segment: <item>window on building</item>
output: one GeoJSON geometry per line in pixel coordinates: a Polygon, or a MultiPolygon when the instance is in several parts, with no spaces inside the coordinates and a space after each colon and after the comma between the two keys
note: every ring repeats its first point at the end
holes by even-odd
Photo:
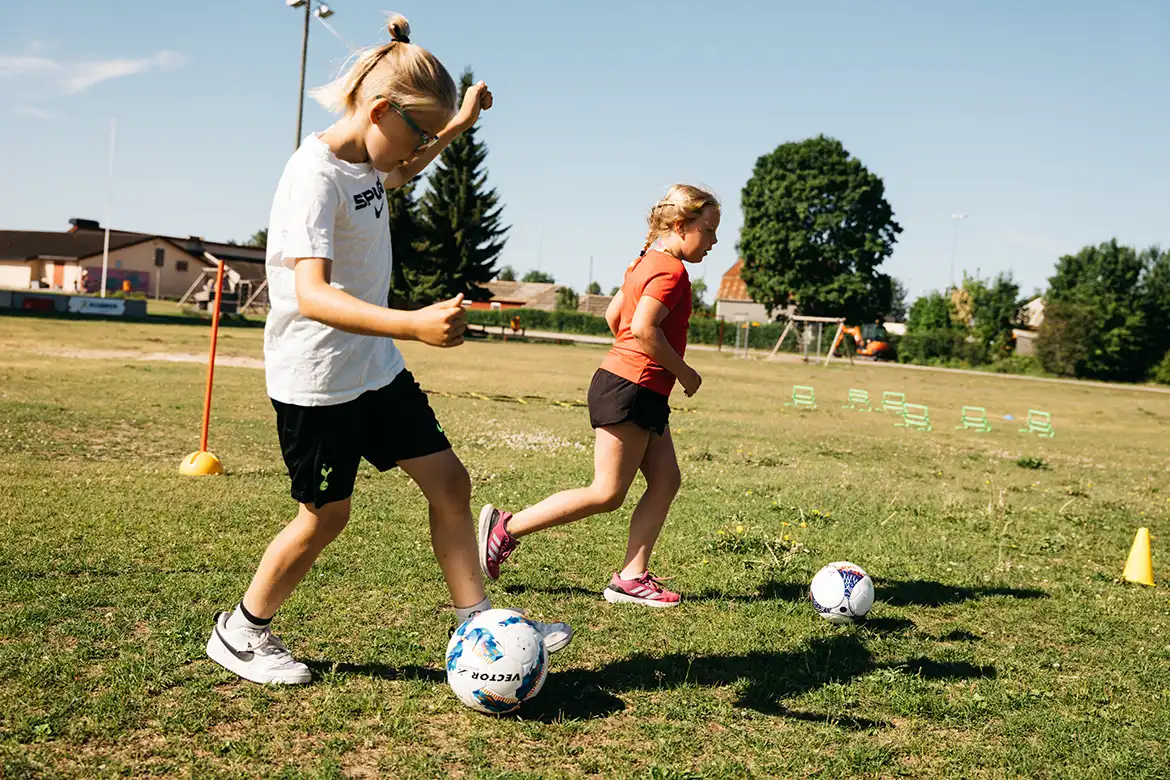
{"type": "Polygon", "coordinates": [[[175,264],[175,270],[179,272],[186,272],[188,269],[188,261],[182,260],[177,260],[175,264]]]}
{"type": "Polygon", "coordinates": [[[154,249],[154,265],[160,268],[165,266],[165,249],[160,247],[154,249]]]}

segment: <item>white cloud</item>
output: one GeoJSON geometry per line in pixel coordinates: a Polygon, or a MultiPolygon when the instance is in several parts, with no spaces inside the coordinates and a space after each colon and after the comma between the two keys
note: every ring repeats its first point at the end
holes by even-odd
{"type": "Polygon", "coordinates": [[[76,94],[107,80],[158,70],[170,70],[186,65],[187,58],[180,53],[163,50],[149,57],[133,59],[111,59],[74,63],[62,62],[40,56],[30,55],[0,56],[0,79],[48,79],[56,84],[67,93],[76,94]]]}
{"type": "Polygon", "coordinates": [[[20,76],[53,73],[59,73],[64,69],[62,65],[50,59],[36,56],[0,56],[0,78],[8,78],[20,76]]]}
{"type": "Polygon", "coordinates": [[[26,104],[17,104],[14,110],[19,115],[30,117],[43,120],[51,120],[56,118],[56,115],[48,111],[26,104]]]}
{"type": "Polygon", "coordinates": [[[66,91],[70,93],[78,93],[106,80],[162,69],[173,69],[186,64],[186,57],[176,52],[168,51],[161,51],[149,58],[103,60],[77,64],[70,68],[71,72],[64,84],[66,91]]]}

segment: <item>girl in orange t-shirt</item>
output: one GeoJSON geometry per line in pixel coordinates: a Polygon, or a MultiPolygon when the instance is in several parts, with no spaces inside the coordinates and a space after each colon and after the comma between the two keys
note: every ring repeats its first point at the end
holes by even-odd
{"type": "Polygon", "coordinates": [[[681,480],[670,429],[668,397],[677,378],[688,397],[698,391],[702,377],[683,360],[693,297],[685,263],[699,263],[716,243],[721,213],[717,199],[707,191],[688,185],[675,185],[648,215],[649,233],[643,252],[628,266],[621,290],[607,308],[606,317],[616,342],[593,377],[588,396],[590,419],[595,432],[595,475],[591,486],[561,492],[513,515],[487,504],[479,516],[479,552],[482,572],[493,581],[499,577],[500,565],[527,534],[620,508],[639,468],[648,485],[632,515],[624,566],[614,573],[603,594],[607,601],[657,607],[675,607],[681,598],[647,570],[649,559],[681,480]]]}

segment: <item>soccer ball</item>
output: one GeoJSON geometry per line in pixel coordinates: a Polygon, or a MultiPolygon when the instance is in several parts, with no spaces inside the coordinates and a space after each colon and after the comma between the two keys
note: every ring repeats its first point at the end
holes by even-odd
{"type": "Polygon", "coordinates": [[[531,621],[514,611],[502,609],[490,609],[474,616],[460,625],[451,638],[446,651],[446,666],[449,685],[462,703],[475,710],[491,714],[511,713],[539,693],[547,676],[547,653],[542,637],[531,621]]]}
{"type": "Polygon", "coordinates": [[[836,624],[847,624],[865,616],[872,606],[874,599],[874,588],[872,580],[865,571],[851,562],[840,561],[828,564],[815,575],[810,586],[810,599],[814,608],[824,619],[836,624]]]}

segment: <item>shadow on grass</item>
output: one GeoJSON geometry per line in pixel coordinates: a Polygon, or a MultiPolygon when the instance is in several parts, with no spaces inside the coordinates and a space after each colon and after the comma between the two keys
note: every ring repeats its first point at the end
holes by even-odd
{"type": "Polygon", "coordinates": [[[445,684],[447,679],[444,671],[432,668],[413,665],[397,667],[379,663],[358,664],[343,662],[335,662],[324,659],[307,659],[303,661],[311,671],[315,682],[331,674],[360,676],[386,680],[420,680],[437,684],[445,684]]]}
{"type": "Polygon", "coordinates": [[[872,720],[793,712],[782,703],[831,683],[846,683],[883,668],[896,668],[927,679],[971,679],[997,676],[995,668],[960,662],[942,662],[920,656],[900,663],[878,665],[859,637],[850,634],[814,640],[800,649],[776,653],[756,652],[734,655],[695,656],[678,654],[656,657],[640,654],[593,669],[574,669],[551,674],[541,696],[523,709],[522,718],[544,721],[603,718],[625,708],[617,694],[632,691],[671,690],[689,686],[738,688],[740,694],[734,705],[766,714],[812,721],[835,722],[842,727],[866,730],[889,725],[872,720]]]}
{"type": "MultiPolygon", "coordinates": [[[[929,580],[881,580],[874,583],[877,601],[893,606],[909,606],[934,607],[1000,596],[1021,599],[1038,599],[1049,598],[1049,594],[1042,590],[1030,588],[1015,588],[1000,586],[957,586],[929,580]]],[[[708,588],[701,591],[683,594],[683,603],[781,601],[795,601],[808,599],[808,586],[802,583],[772,580],[762,584],[755,592],[731,593],[708,588]]],[[[534,594],[600,598],[600,592],[574,586],[539,587],[520,584],[506,585],[504,591],[510,595],[534,594]]]]}

